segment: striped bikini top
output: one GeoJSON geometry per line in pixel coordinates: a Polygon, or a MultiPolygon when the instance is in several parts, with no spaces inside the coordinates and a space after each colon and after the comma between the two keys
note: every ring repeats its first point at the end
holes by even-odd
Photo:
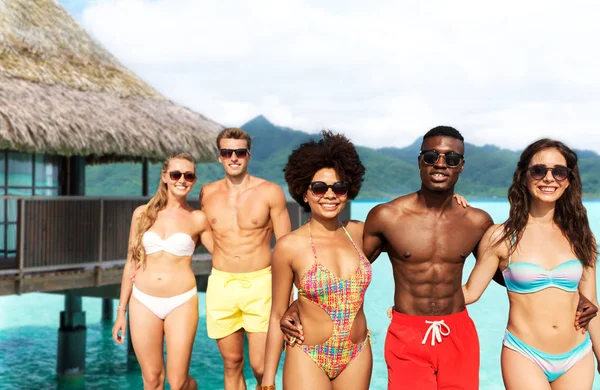
{"type": "MultiPolygon", "coordinates": [[[[537,292],[546,288],[553,287],[561,289],[568,292],[573,292],[577,291],[579,282],[583,273],[583,267],[580,261],[576,259],[568,260],[549,270],[548,270],[537,264],[526,262],[511,263],[512,252],[509,256],[507,268],[502,272],[505,282],[507,290],[513,292],[523,294],[537,292]]],[[[514,235],[511,241],[511,247],[514,243],[514,235]]]]}
{"type": "Polygon", "coordinates": [[[359,264],[353,275],[348,279],[341,279],[318,261],[316,249],[312,239],[309,220],[309,237],[315,261],[310,269],[303,274],[299,281],[298,294],[322,308],[330,317],[334,324],[334,330],[340,331],[348,326],[347,332],[363,302],[365,293],[372,277],[372,270],[370,262],[365,258],[355,244],[351,236],[340,221],[340,224],[359,256],[359,264]]]}

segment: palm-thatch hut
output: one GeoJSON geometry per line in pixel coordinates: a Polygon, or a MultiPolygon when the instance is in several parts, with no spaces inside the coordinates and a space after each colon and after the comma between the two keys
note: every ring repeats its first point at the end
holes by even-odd
{"type": "Polygon", "coordinates": [[[67,156],[85,156],[86,162],[161,160],[174,151],[189,151],[199,161],[214,161],[216,157],[215,136],[222,126],[204,116],[167,99],[127,69],[79,26],[77,22],[54,0],[0,0],[0,149],[39,154],[67,156]]]}
{"type": "MultiPolygon", "coordinates": [[[[16,199],[2,195],[83,195],[85,164],[121,161],[143,161],[147,173],[147,161],[159,161],[176,151],[188,151],[200,162],[217,160],[216,135],[222,126],[198,113],[170,101],[132,73],[85,32],[55,0],[0,0],[0,261],[0,268],[20,268],[15,286],[21,286],[23,268],[33,243],[68,267],[84,268],[79,263],[92,264],[98,272],[104,248],[113,247],[107,239],[101,239],[107,231],[119,235],[119,229],[109,224],[90,223],[91,214],[82,212],[73,216],[60,212],[34,214],[28,226],[42,226],[44,221],[61,219],[68,245],[56,246],[56,229],[48,229],[31,239],[17,216],[27,214],[23,205],[36,199],[21,199],[18,208],[16,199]],[[88,233],[95,225],[101,232],[92,239],[82,238],[75,233],[88,233]],[[76,250],[81,247],[99,256],[90,260],[76,250]]],[[[57,370],[58,378],[83,378],[85,364],[85,316],[82,310],[81,297],[67,293],[59,327],[57,370]]],[[[119,215],[118,211],[106,214],[101,207],[94,215],[102,223],[104,215],[119,215]]],[[[112,314],[112,301],[105,299],[108,309],[104,311],[112,314]]],[[[50,210],[68,210],[60,205],[50,210]]],[[[51,270],[54,264],[42,268],[51,270]]]]}
{"type": "Polygon", "coordinates": [[[1,198],[4,195],[83,195],[85,182],[85,164],[122,161],[143,162],[143,193],[147,194],[147,182],[148,162],[156,162],[177,151],[188,151],[200,162],[215,161],[217,153],[215,142],[216,134],[224,127],[202,115],[167,99],[131,72],[89,35],[55,0],[0,0],[0,257],[12,257],[16,252],[16,200],[1,198]]]}

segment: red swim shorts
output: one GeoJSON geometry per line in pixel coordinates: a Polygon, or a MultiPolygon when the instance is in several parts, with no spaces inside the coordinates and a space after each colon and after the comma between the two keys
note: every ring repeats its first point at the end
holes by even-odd
{"type": "Polygon", "coordinates": [[[394,311],[392,320],[387,333],[385,344],[385,357],[388,369],[388,389],[407,389],[411,390],[448,389],[475,390],[479,388],[479,375],[480,353],[478,336],[473,322],[466,309],[460,312],[443,316],[415,316],[404,314],[394,311]]]}

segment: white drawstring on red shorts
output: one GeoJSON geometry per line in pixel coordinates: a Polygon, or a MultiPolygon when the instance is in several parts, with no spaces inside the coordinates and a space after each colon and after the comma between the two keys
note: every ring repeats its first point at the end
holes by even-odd
{"type": "Polygon", "coordinates": [[[425,321],[427,324],[431,324],[428,329],[422,341],[424,345],[431,332],[431,345],[434,346],[436,341],[440,344],[442,340],[442,336],[447,336],[450,334],[450,330],[449,326],[445,323],[443,319],[439,321],[425,321]]]}

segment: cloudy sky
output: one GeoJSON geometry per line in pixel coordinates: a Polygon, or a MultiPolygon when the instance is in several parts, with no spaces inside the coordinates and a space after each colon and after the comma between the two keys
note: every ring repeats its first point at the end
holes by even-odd
{"type": "Polygon", "coordinates": [[[380,0],[373,2],[350,0],[252,0],[58,0],[99,41],[133,71],[171,99],[227,125],[238,126],[262,113],[276,124],[312,132],[325,127],[348,134],[358,145],[377,146],[406,146],[430,128],[443,123],[458,128],[469,142],[519,149],[543,135],[561,139],[573,147],[600,152],[600,53],[598,49],[600,2],[539,0],[494,2],[426,0],[414,1],[380,0]]]}

